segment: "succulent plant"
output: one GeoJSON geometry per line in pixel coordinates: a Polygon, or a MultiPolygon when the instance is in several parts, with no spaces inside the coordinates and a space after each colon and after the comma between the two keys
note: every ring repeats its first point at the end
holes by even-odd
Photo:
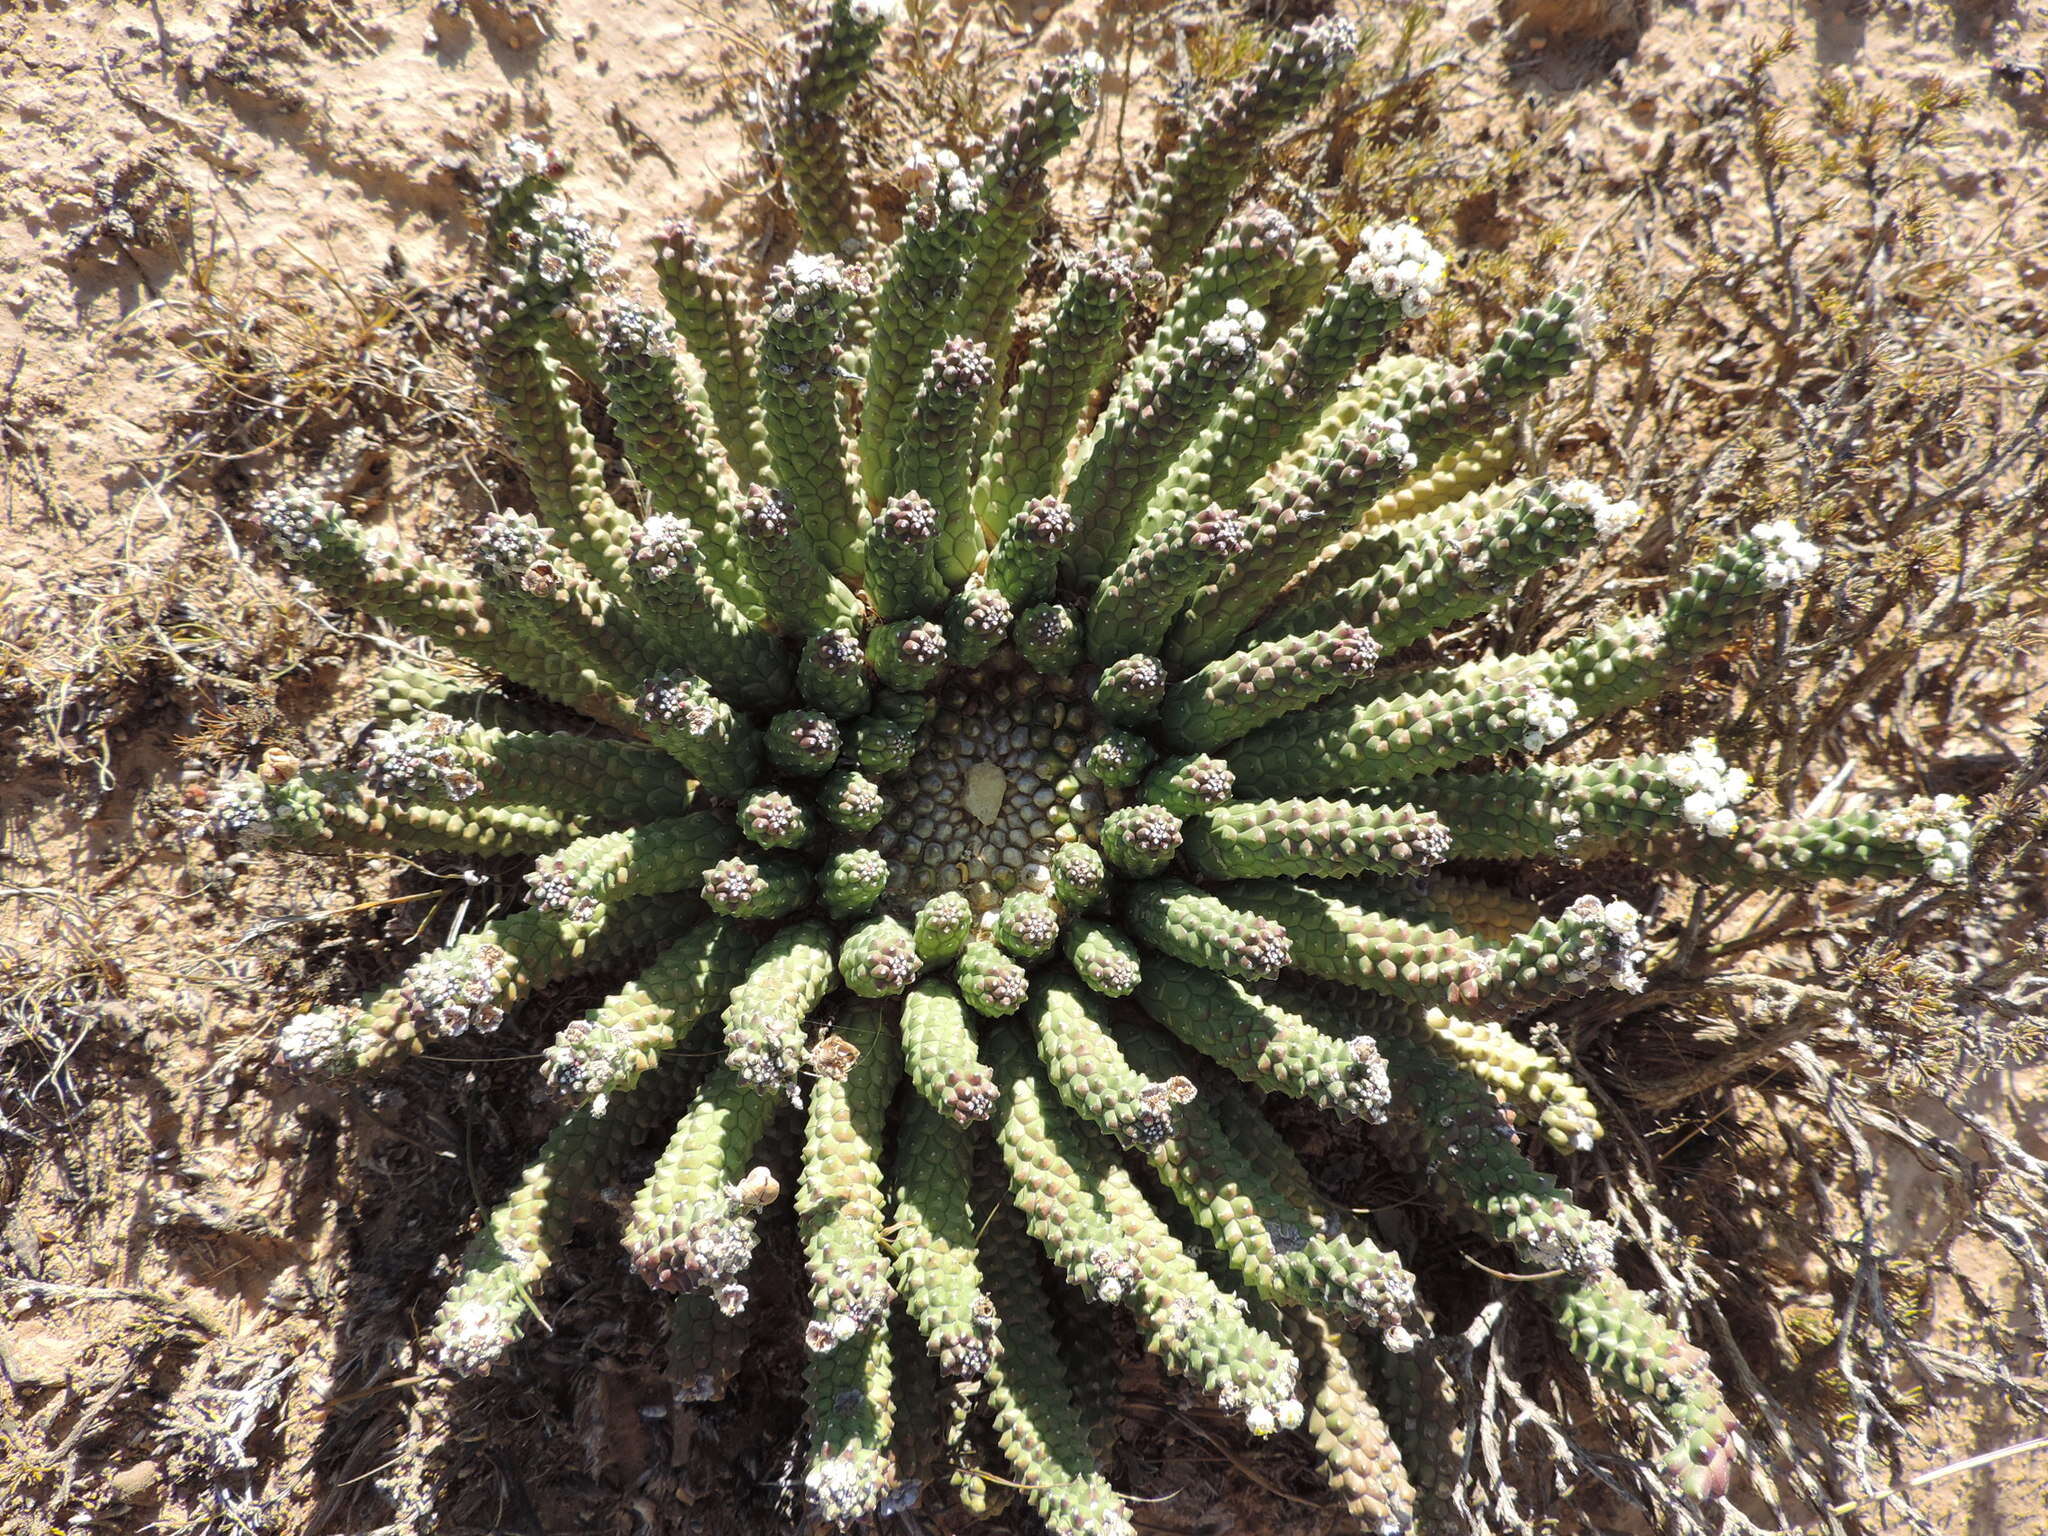
{"type": "Polygon", "coordinates": [[[884,247],[852,174],[839,111],[880,45],[881,10],[839,0],[800,37],[772,135],[805,242],[754,299],[687,223],[658,237],[659,312],[623,295],[606,241],[561,198],[558,167],[529,145],[492,190],[477,358],[532,503],[485,519],[465,560],[438,560],[385,542],[319,483],[270,494],[259,513],[288,561],[331,594],[471,665],[393,663],[353,761],[273,765],[221,790],[220,825],[311,849],[418,849],[531,858],[531,904],[423,957],[370,999],[292,1019],[278,1049],[301,1072],[363,1074],[502,1020],[534,992],[572,974],[617,977],[617,990],[557,1033],[539,1068],[564,1117],[471,1246],[430,1334],[448,1371],[484,1371],[521,1337],[578,1203],[655,1149],[623,1234],[633,1268],[674,1295],[674,1334],[705,1351],[687,1392],[719,1391],[761,1223],[793,1205],[810,1278],[807,1499],[827,1523],[900,1507],[945,1459],[969,1504],[995,1496],[970,1453],[985,1422],[1023,1495],[1057,1533],[1128,1532],[1131,1518],[1095,1459],[1109,1406],[1074,1298],[1127,1312],[1146,1348],[1258,1434],[1305,1427],[1342,1504],[1375,1531],[1426,1528],[1451,1502],[1459,1451],[1427,1296],[1379,1225],[1328,1195],[1266,1111],[1274,1095],[1353,1123],[1454,1222],[1520,1263],[1591,1376],[1641,1406],[1673,1478],[1702,1499],[1727,1486],[1737,1426],[1705,1357],[1615,1272],[1615,1235],[1542,1167],[1602,1135],[1592,1098],[1518,1021],[1588,988],[1641,986],[1639,912],[1592,896],[1550,912],[1509,888],[1516,864],[1622,859],[1746,887],[1962,873],[1970,831],[1952,801],[1818,819],[1760,819],[1714,744],[1597,760],[1555,751],[1574,731],[1669,691],[1814,569],[1819,551],[1783,522],[1714,547],[1661,601],[1538,651],[1441,662],[1423,644],[1634,523],[1640,510],[1583,482],[1515,472],[1512,415],[1583,351],[1586,302],[1560,291],[1458,365],[1388,350],[1445,282],[1446,262],[1412,226],[1371,228],[1343,265],[1318,268],[1281,212],[1239,203],[1263,135],[1296,119],[1350,64],[1356,37],[1336,19],[1296,28],[1197,113],[1147,188],[1039,301],[1024,289],[1055,157],[1083,124],[1100,64],[1083,54],[1045,65],[979,158],[920,161],[898,239],[884,247]]]}

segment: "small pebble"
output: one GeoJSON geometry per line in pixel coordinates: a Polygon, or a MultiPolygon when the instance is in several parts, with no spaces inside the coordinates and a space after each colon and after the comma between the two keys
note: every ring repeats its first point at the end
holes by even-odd
{"type": "Polygon", "coordinates": [[[114,1470],[106,1476],[105,1485],[108,1491],[123,1502],[131,1505],[152,1501],[161,1478],[161,1469],[155,1461],[147,1460],[114,1470]]]}

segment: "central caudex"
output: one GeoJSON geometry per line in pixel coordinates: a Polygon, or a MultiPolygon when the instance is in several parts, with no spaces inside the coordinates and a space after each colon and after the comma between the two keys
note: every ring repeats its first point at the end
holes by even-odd
{"type": "Polygon", "coordinates": [[[955,890],[965,894],[977,915],[991,912],[1018,889],[1052,894],[1054,858],[1070,843],[1094,844],[1105,813],[1124,802],[1121,790],[1079,778],[1076,766],[1093,740],[1093,719],[1084,687],[1074,679],[1038,676],[1007,647],[975,671],[949,678],[937,692],[925,739],[905,771],[882,781],[892,808],[869,842],[893,867],[884,903],[910,916],[932,895],[955,890]]]}

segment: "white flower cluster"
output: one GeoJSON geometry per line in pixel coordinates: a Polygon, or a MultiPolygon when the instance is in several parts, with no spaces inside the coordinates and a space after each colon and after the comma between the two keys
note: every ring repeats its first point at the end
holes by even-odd
{"type": "Polygon", "coordinates": [[[1563,1270],[1575,1275],[1596,1274],[1613,1267],[1617,1235],[1612,1225],[1598,1220],[1586,1220],[1562,1227],[1554,1221],[1538,1220],[1523,1226],[1518,1242],[1533,1260],[1547,1267],[1563,1270]]]}
{"type": "Polygon", "coordinates": [[[1672,785],[1685,793],[1680,811],[1686,822],[1717,838],[1733,836],[1738,820],[1732,808],[1746,799],[1754,787],[1748,771],[1728,765],[1710,738],[1695,739],[1685,752],[1665,757],[1662,772],[1672,785]]]}
{"type": "Polygon", "coordinates": [[[950,150],[942,148],[932,151],[918,150],[912,154],[906,166],[904,179],[910,191],[927,196],[932,203],[952,212],[965,213],[975,206],[977,199],[975,180],[963,167],[960,155],[950,150]]]}
{"type": "Polygon", "coordinates": [[[270,837],[276,829],[268,788],[256,774],[243,774],[221,785],[212,793],[207,808],[215,835],[229,841],[251,844],[259,843],[270,837]]]}
{"type": "Polygon", "coordinates": [[[1963,813],[1965,802],[1956,796],[1946,794],[1898,808],[1887,819],[1897,818],[1898,826],[1884,828],[1888,833],[1910,839],[1916,849],[1927,859],[1926,871],[1929,877],[1943,884],[1959,881],[1969,868],[1973,828],[1963,813]]]}
{"type": "Polygon", "coordinates": [[[301,483],[265,492],[254,501],[253,510],[256,520],[287,554],[301,558],[317,553],[322,547],[322,535],[333,529],[343,516],[341,507],[318,485],[301,483]]]}
{"type": "Polygon", "coordinates": [[[435,1353],[442,1364],[462,1375],[476,1374],[497,1360],[521,1331],[517,1322],[507,1317],[504,1309],[481,1296],[468,1297],[440,1317],[436,1330],[435,1353]]]}
{"type": "Polygon", "coordinates": [[[587,1100],[590,1114],[601,1117],[608,1112],[610,1095],[604,1090],[615,1083],[627,1070],[634,1056],[630,1044],[614,1029],[581,1018],[566,1024],[543,1053],[541,1072],[551,1085],[566,1095],[587,1100]]]}
{"type": "Polygon", "coordinates": [[[1399,301],[1404,317],[1412,318],[1424,312],[1445,285],[1448,262],[1413,223],[1372,226],[1362,233],[1360,248],[1349,267],[1349,276],[1367,282],[1381,298],[1399,301]]]}
{"type": "Polygon", "coordinates": [[[1570,479],[1554,484],[1553,493],[1560,503],[1585,510],[1591,516],[1597,536],[1604,540],[1611,540],[1640,522],[1645,510],[1637,500],[1626,498],[1610,498],[1601,487],[1582,479],[1570,479]]]}
{"type": "Polygon", "coordinates": [[[900,18],[903,12],[902,0],[851,0],[847,10],[852,23],[861,26],[883,26],[892,24],[900,18]]]}
{"type": "Polygon", "coordinates": [[[1302,69],[1346,67],[1361,45],[1359,26],[1347,18],[1326,16],[1302,27],[1292,38],[1298,49],[1297,56],[1302,69]]]}
{"type": "Polygon", "coordinates": [[[460,947],[432,952],[415,964],[399,985],[399,993],[415,1020],[442,1035],[458,1035],[474,1030],[494,1030],[505,1014],[499,1002],[499,973],[509,959],[502,947],[483,941],[465,949],[460,947]]]}
{"type": "Polygon", "coordinates": [[[1255,346],[1265,327],[1265,317],[1260,311],[1253,309],[1242,299],[1231,299],[1226,303],[1224,316],[1203,326],[1202,341],[1208,345],[1228,348],[1234,355],[1255,346]]]}
{"type": "Polygon", "coordinates": [[[1362,436],[1371,433],[1384,461],[1397,464],[1404,470],[1413,470],[1418,462],[1410,441],[1398,420],[1390,417],[1383,417],[1373,421],[1362,423],[1353,430],[1362,436]]]}
{"type": "Polygon", "coordinates": [[[1641,940],[1642,913],[1628,901],[1616,899],[1601,906],[1600,920],[1613,939],[1615,946],[1614,965],[1615,969],[1614,986],[1630,992],[1641,992],[1646,984],[1640,968],[1645,955],[1641,940]]]}
{"type": "Polygon", "coordinates": [[[559,162],[553,153],[542,143],[524,136],[516,136],[506,142],[505,153],[522,174],[540,176],[556,174],[560,168],[559,162]]]}
{"type": "Polygon", "coordinates": [[[342,1009],[327,1008],[296,1015],[280,1031],[277,1042],[278,1055],[287,1067],[300,1072],[338,1071],[347,1065],[347,1013],[342,1009]]]}
{"type": "Polygon", "coordinates": [[[844,263],[835,257],[803,251],[798,251],[792,254],[784,269],[788,281],[793,287],[803,288],[832,286],[844,280],[845,273],[844,263]]]}
{"type": "Polygon", "coordinates": [[[845,262],[836,257],[800,251],[793,254],[774,276],[771,297],[778,310],[790,305],[788,313],[796,313],[796,308],[818,302],[823,293],[836,290],[858,291],[859,286],[845,262]]]}
{"type": "Polygon", "coordinates": [[[1576,952],[1576,964],[1568,957],[1571,973],[1584,977],[1597,966],[1610,969],[1614,987],[1633,992],[1641,991],[1645,983],[1640,967],[1645,955],[1641,939],[1642,913],[1629,902],[1619,899],[1604,902],[1588,893],[1572,903],[1565,916],[1587,925],[1580,939],[1576,952]]]}
{"type": "Polygon", "coordinates": [[[412,722],[372,732],[364,741],[362,755],[364,780],[381,793],[402,798],[423,795],[460,801],[473,797],[482,787],[477,777],[462,761],[453,739],[462,729],[452,717],[431,712],[412,722]]]}
{"type": "Polygon", "coordinates": [[[575,873],[566,859],[557,854],[548,854],[541,857],[525,878],[533,904],[541,910],[563,912],[576,922],[588,922],[595,916],[598,905],[596,898],[578,890],[575,873]]]}
{"type": "Polygon", "coordinates": [[[1547,689],[1537,688],[1529,695],[1524,705],[1527,730],[1519,743],[1525,752],[1535,753],[1563,738],[1578,715],[1577,702],[1567,696],[1557,694],[1547,689]]]}
{"type": "MultiPolygon", "coordinates": [[[[1640,968],[1645,955],[1641,940],[1642,913],[1626,900],[1604,901],[1589,893],[1574,900],[1554,926],[1556,949],[1543,961],[1543,973],[1570,983],[1584,983],[1604,973],[1618,989],[1641,992],[1645,982],[1640,968]]],[[[1493,963],[1496,977],[1508,969],[1511,963],[1497,952],[1493,963]]]]}
{"type": "Polygon", "coordinates": [[[540,274],[550,282],[567,281],[574,275],[569,261],[562,251],[573,252],[575,259],[593,278],[602,279],[621,271],[616,231],[593,222],[587,213],[564,195],[552,193],[535,199],[535,218],[547,228],[547,238],[553,249],[543,253],[543,260],[560,266],[543,266],[540,274]]]}
{"type": "Polygon", "coordinates": [[[1761,576],[1770,588],[1783,588],[1810,577],[1819,566],[1821,555],[1819,547],[1806,539],[1796,524],[1784,519],[1760,524],[1750,530],[1750,536],[1762,546],[1765,560],[1761,576]]]}
{"type": "Polygon", "coordinates": [[[697,568],[701,540],[695,528],[685,520],[670,514],[653,513],[637,524],[630,535],[631,559],[655,581],[661,583],[679,571],[690,572],[697,568]]]}
{"type": "Polygon", "coordinates": [[[478,524],[472,537],[471,558],[479,573],[489,578],[518,578],[549,557],[553,536],[530,517],[517,513],[491,513],[478,524]]]}
{"type": "Polygon", "coordinates": [[[602,343],[609,350],[635,352],[669,352],[677,346],[677,337],[672,323],[667,317],[629,299],[615,297],[607,301],[602,313],[602,343]]]}

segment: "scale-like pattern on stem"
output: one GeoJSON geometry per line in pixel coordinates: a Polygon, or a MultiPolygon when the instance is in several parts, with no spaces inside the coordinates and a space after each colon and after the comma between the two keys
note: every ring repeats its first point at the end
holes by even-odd
{"type": "Polygon", "coordinates": [[[1616,1233],[1574,1198],[1572,1157],[1602,1134],[1587,1086],[1528,1026],[1560,997],[1640,983],[1659,936],[1627,902],[1544,899],[1560,862],[1633,860],[1643,878],[1781,888],[1863,876],[1957,882],[1971,866],[1967,807],[1947,798],[1812,818],[1773,815],[1710,741],[1599,759],[1564,739],[1658,696],[1776,611],[1821,555],[1789,522],[1716,536],[1664,600],[1527,653],[1414,652],[1629,529],[1642,509],[1577,480],[1517,478],[1515,411],[1584,352],[1587,308],[1574,291],[1525,310],[1468,363],[1404,355],[1400,330],[1445,286],[1445,259],[1411,226],[1369,228],[1347,252],[1240,196],[1267,132],[1303,120],[1357,46],[1348,22],[1312,22],[1191,113],[1166,164],[1095,250],[1061,252],[1047,292],[1023,291],[1058,152],[1081,128],[1102,63],[1080,55],[1047,64],[979,157],[922,161],[900,238],[883,251],[849,143],[847,108],[885,45],[886,5],[832,0],[768,98],[771,137],[806,244],[755,291],[686,223],[660,232],[655,269],[667,321],[624,297],[604,238],[561,197],[562,167],[529,146],[492,189],[478,362],[537,511],[488,518],[463,566],[387,543],[323,482],[269,493],[255,509],[285,559],[335,599],[437,648],[388,667],[354,755],[319,766],[273,761],[218,794],[220,833],[324,849],[519,856],[532,902],[420,958],[368,1001],[298,1015],[278,1041],[289,1067],[336,1076],[379,1068],[459,1034],[472,1054],[537,990],[575,975],[614,983],[539,1054],[565,1116],[471,1245],[432,1334],[444,1369],[487,1370],[550,1304],[541,1283],[577,1205],[658,1145],[623,1236],[638,1272],[674,1292],[678,1383],[695,1400],[727,1390],[758,1232],[791,1179],[811,1293],[802,1496],[828,1526],[890,1515],[944,1471],[970,1508],[998,1498],[990,1442],[1039,1516],[1060,1536],[1124,1536],[1132,1515],[1100,1465],[1116,1382],[1095,1305],[1125,1310],[1148,1350],[1256,1433],[1305,1423],[1340,1503],[1377,1531],[1444,1530],[1462,1464],[1429,1289],[1275,1128],[1304,1113],[1362,1123],[1430,1242],[1458,1233],[1537,1286],[1575,1356],[1660,1424],[1680,1489],[1717,1498],[1735,1460],[1735,1421],[1707,1359],[1615,1274],[1616,1233]],[[1018,306],[1040,310],[1009,376],[1018,306]]]}

